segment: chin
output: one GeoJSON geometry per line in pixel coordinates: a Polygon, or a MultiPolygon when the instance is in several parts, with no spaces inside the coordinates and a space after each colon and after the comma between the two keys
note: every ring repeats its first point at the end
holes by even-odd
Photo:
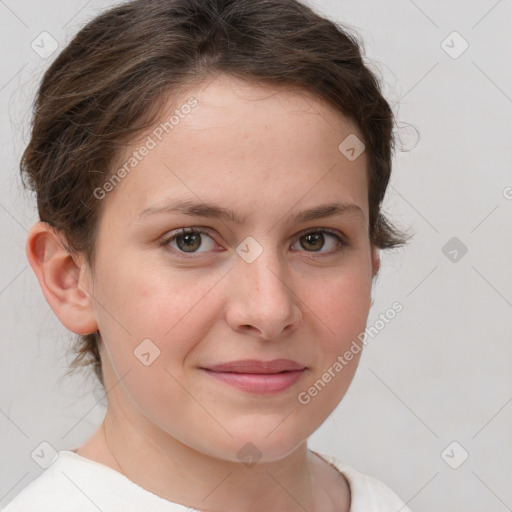
{"type": "Polygon", "coordinates": [[[270,462],[279,460],[287,456],[308,440],[304,432],[290,432],[289,428],[285,428],[281,418],[278,422],[273,421],[271,428],[268,421],[258,424],[253,420],[251,428],[239,429],[235,432],[232,428],[228,429],[233,437],[226,435],[219,439],[209,439],[204,452],[214,457],[232,462],[242,462],[249,466],[257,462],[270,462]]]}

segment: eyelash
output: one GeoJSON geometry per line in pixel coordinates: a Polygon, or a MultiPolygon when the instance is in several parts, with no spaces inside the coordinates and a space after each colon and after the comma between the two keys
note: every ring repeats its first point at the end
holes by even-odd
{"type": "MultiPolygon", "coordinates": [[[[211,237],[209,230],[197,227],[192,227],[190,228],[182,228],[167,235],[159,242],[159,246],[163,247],[170,251],[174,254],[178,253],[180,258],[189,259],[196,259],[199,257],[193,255],[202,253],[186,253],[182,251],[171,249],[167,247],[173,241],[180,236],[188,234],[194,234],[207,235],[211,237]]],[[[315,228],[302,232],[297,235],[297,242],[301,238],[309,234],[326,233],[334,237],[340,245],[337,248],[328,252],[319,252],[317,257],[314,251],[302,251],[315,256],[309,256],[315,258],[329,256],[342,252],[349,245],[343,237],[337,231],[326,228],[315,228]]]]}

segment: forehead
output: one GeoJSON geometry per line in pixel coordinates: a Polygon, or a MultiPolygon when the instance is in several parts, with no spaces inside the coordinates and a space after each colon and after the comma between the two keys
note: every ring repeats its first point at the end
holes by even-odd
{"type": "Polygon", "coordinates": [[[338,149],[339,144],[351,134],[363,138],[356,124],[316,96],[305,91],[246,82],[222,75],[214,80],[184,92],[167,103],[158,122],[136,141],[119,157],[113,172],[124,166],[123,178],[108,197],[106,209],[116,208],[134,219],[144,210],[171,196],[186,200],[228,203],[240,211],[253,200],[270,205],[288,205],[320,195],[331,201],[359,202],[363,209],[366,199],[366,156],[364,152],[356,161],[349,161],[338,149]]]}

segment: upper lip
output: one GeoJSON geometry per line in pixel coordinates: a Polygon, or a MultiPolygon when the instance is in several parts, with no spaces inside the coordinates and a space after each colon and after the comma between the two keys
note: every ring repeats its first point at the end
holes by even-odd
{"type": "Polygon", "coordinates": [[[202,368],[218,372],[249,373],[254,373],[269,374],[287,371],[301,370],[306,368],[306,366],[290,359],[276,359],[271,361],[249,360],[238,360],[206,367],[202,368]]]}

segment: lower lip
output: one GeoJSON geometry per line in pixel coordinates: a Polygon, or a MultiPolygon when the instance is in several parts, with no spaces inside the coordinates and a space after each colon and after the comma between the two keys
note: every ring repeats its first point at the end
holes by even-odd
{"type": "Polygon", "coordinates": [[[299,380],[305,371],[305,369],[272,374],[255,374],[245,373],[223,372],[217,372],[206,369],[202,369],[207,373],[213,377],[242,390],[249,392],[261,394],[271,394],[280,392],[289,388],[299,380]]]}

